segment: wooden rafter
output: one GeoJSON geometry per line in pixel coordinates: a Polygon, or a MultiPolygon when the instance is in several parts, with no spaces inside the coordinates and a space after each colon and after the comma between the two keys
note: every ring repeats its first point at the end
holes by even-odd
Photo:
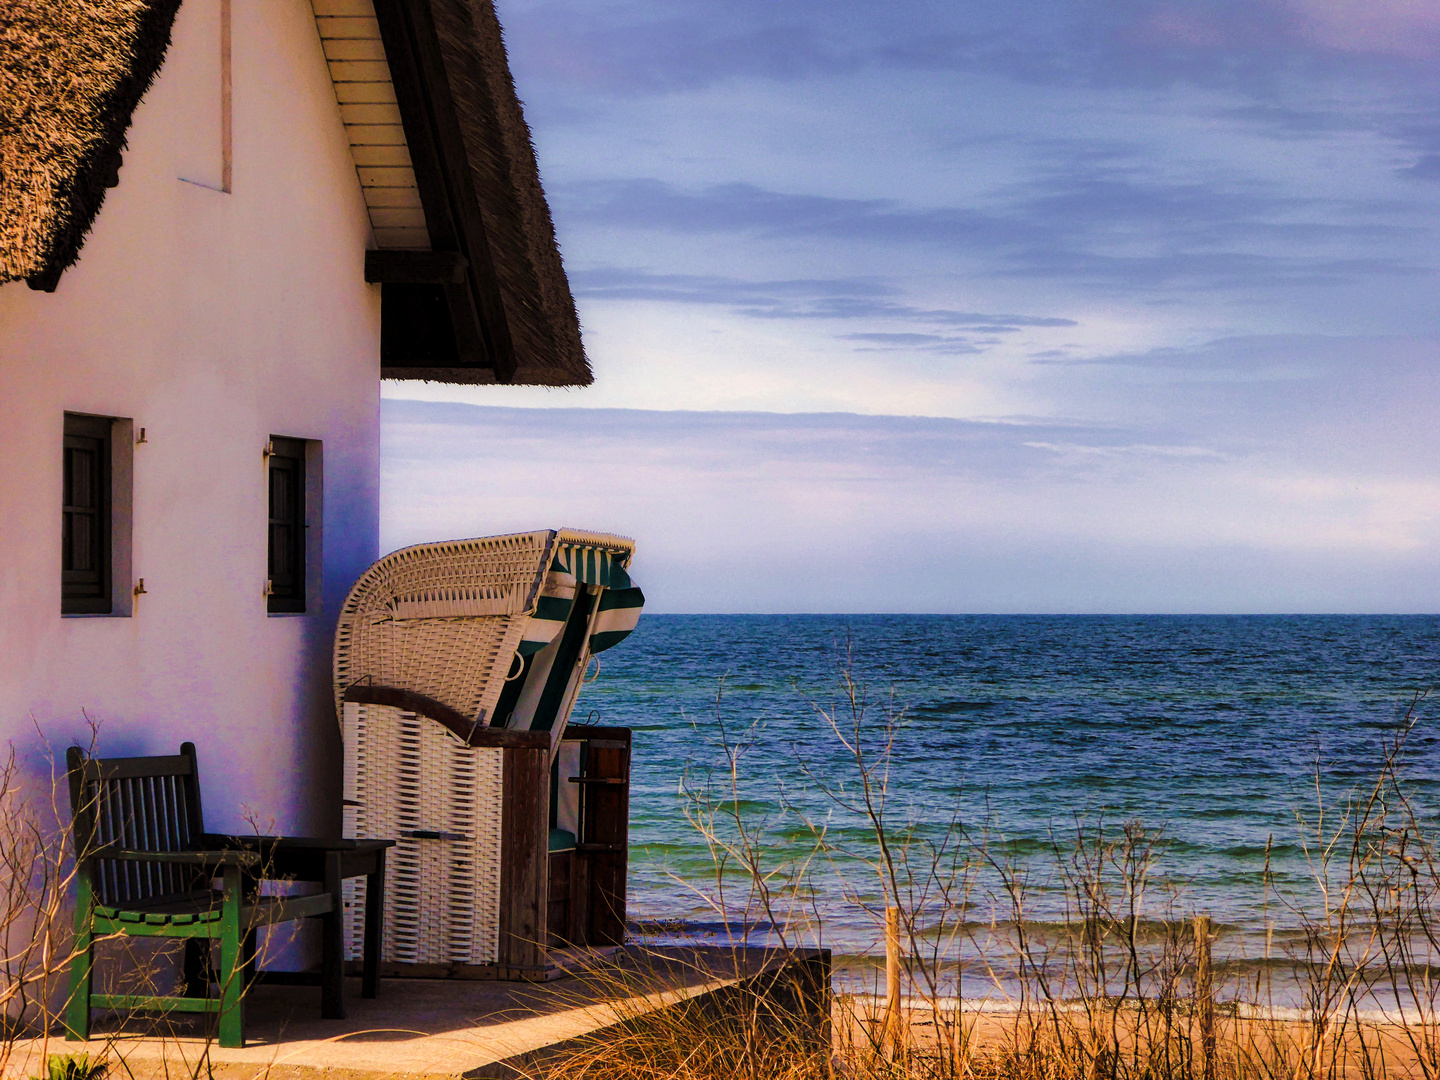
{"type": "Polygon", "coordinates": [[[367,283],[394,284],[458,284],[464,282],[469,261],[457,253],[444,251],[372,250],[366,252],[365,265],[365,279],[367,283]]]}
{"type": "Polygon", "coordinates": [[[458,362],[493,369],[498,382],[509,382],[515,374],[515,355],[485,227],[473,186],[472,176],[428,0],[375,0],[375,10],[433,251],[459,254],[468,262],[463,281],[442,284],[453,327],[458,362]]]}

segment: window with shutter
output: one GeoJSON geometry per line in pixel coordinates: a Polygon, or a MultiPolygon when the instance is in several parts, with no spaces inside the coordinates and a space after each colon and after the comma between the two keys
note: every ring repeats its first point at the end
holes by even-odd
{"type": "Polygon", "coordinates": [[[306,609],[306,445],[304,440],[272,437],[268,476],[269,492],[268,561],[268,612],[273,613],[303,613],[306,609]]]}
{"type": "Polygon", "coordinates": [[[61,614],[108,614],[112,613],[111,534],[111,446],[113,421],[109,418],[66,413],[64,417],[63,461],[61,614]]]}

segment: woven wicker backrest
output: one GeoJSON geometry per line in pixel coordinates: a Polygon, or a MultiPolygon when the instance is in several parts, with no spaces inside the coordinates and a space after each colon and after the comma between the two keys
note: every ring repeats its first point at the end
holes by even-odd
{"type": "Polygon", "coordinates": [[[426,544],[396,551],[377,561],[353,587],[340,616],[335,639],[334,668],[337,718],[345,689],[359,683],[412,691],[488,725],[529,619],[535,611],[542,583],[558,545],[589,544],[629,555],[634,545],[624,538],[562,530],[545,531],[426,544]]]}
{"type": "MultiPolygon", "coordinates": [[[[500,886],[502,750],[465,747],[437,723],[387,706],[346,703],[343,713],[345,836],[394,838],[397,842],[386,859],[386,903],[382,957],[391,962],[435,964],[490,964],[497,960],[500,886]]],[[[347,958],[360,959],[364,928],[364,879],[348,879],[347,958]]]]}

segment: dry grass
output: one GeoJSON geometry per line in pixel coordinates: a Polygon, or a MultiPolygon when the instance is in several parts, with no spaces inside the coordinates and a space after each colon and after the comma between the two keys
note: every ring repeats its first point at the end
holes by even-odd
{"type": "MultiPolygon", "coordinates": [[[[1180,891],[1166,886],[1156,869],[1164,834],[1135,821],[1081,820],[1052,838],[1050,885],[1059,883],[1064,911],[1040,920],[1034,867],[1009,857],[1004,838],[955,818],[939,831],[913,828],[890,765],[902,718],[887,707],[877,723],[863,690],[841,664],[841,708],[821,711],[850,774],[837,786],[797,761],[797,770],[838,808],[869,823],[867,840],[844,848],[846,865],[866,865],[880,883],[884,906],[869,903],[879,929],[885,906],[898,909],[906,1007],[892,1015],[882,994],[838,995],[833,1004],[833,1033],[817,1044],[818,1024],[755,989],[734,993],[722,1009],[695,1004],[627,1017],[620,1027],[598,1034],[543,1074],[568,1080],[809,1080],[813,1077],[924,1080],[1360,1080],[1393,1076],[1440,1080],[1440,848],[1423,809],[1410,802],[1401,779],[1403,749],[1418,724],[1425,695],[1418,695],[1385,743],[1374,781],[1326,804],[1317,779],[1315,808],[1298,822],[1313,879],[1313,896],[1281,908],[1301,941],[1286,958],[1293,985],[1278,987],[1264,970],[1244,987],[1228,986],[1218,1007],[1196,965],[1210,944],[1199,940],[1180,891]],[[957,971],[962,954],[967,962],[966,997],[988,999],[990,1009],[957,1008],[957,971]],[[1277,996],[1300,1008],[1276,1009],[1277,996]]],[[[797,957],[825,931],[811,875],[841,851],[823,824],[796,812],[784,823],[746,816],[742,773],[754,732],[731,733],[717,702],[721,765],[691,778],[684,790],[688,815],[711,851],[715,870],[709,883],[684,882],[726,922],[771,925],[778,950],[797,957]]],[[[862,906],[867,892],[853,888],[849,899],[862,906]]]]}
{"type": "MultiPolygon", "coordinates": [[[[955,820],[928,834],[907,821],[888,762],[902,728],[893,712],[872,725],[862,690],[842,673],[845,711],[823,713],[853,773],[846,785],[829,790],[813,775],[810,784],[871,824],[867,840],[844,851],[848,865],[860,859],[880,882],[884,905],[898,910],[906,1008],[892,1015],[877,995],[841,995],[816,1014],[817,988],[788,978],[750,979],[737,957],[736,986],[708,997],[676,996],[674,975],[655,968],[598,967],[586,976],[587,990],[605,990],[617,1021],[548,1065],[542,1074],[567,1080],[805,1080],[840,1077],[873,1080],[1369,1080],[1392,1076],[1440,1080],[1440,850],[1423,808],[1413,805],[1401,781],[1403,749],[1420,721],[1420,696],[1387,741],[1375,780],[1335,803],[1321,800],[1300,824],[1314,879],[1314,902],[1287,909],[1301,940],[1292,956],[1291,1014],[1272,1009],[1276,987],[1264,978],[1230,991],[1217,1011],[1212,1052],[1206,1053],[1204,986],[1196,971],[1201,953],[1180,893],[1163,885],[1156,871],[1162,833],[1134,822],[1077,821],[1051,845],[1052,880],[1060,883],[1065,910],[1047,923],[1037,919],[1037,884],[994,832],[955,820]],[[962,953],[968,960],[967,997],[975,999],[975,970],[993,1010],[957,1009],[955,974],[962,953]],[[1378,1016],[1377,999],[1404,1005],[1378,1016]]],[[[0,1032],[0,1069],[13,1075],[17,1040],[53,1029],[68,962],[68,815],[55,793],[23,777],[12,755],[0,768],[0,994],[7,1022],[0,1032]]],[[[728,921],[771,924],[778,952],[795,973],[825,928],[810,877],[840,850],[823,823],[754,821],[741,795],[746,734],[733,738],[722,727],[723,765],[686,786],[686,811],[713,853],[713,879],[688,883],[728,921]],[[776,845],[776,829],[810,843],[776,845]]],[[[173,968],[160,962],[135,965],[130,975],[161,991],[173,968]]],[[[41,1054],[57,1077],[86,1072],[98,1062],[41,1054]]],[[[204,1054],[176,1060],[176,1076],[203,1076],[209,1064],[204,1054]]]]}

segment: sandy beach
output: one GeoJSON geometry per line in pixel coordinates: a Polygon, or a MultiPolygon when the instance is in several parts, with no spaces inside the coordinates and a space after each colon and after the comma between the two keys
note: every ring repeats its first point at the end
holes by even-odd
{"type": "MultiPolygon", "coordinates": [[[[1106,1074],[1116,1069],[1114,1057],[1129,1058],[1141,1072],[1145,1061],[1164,1062],[1163,1072],[1204,1074],[1204,1041],[1194,1012],[1177,1008],[1168,1021],[1152,1007],[1144,1017],[1138,1008],[1079,1002],[1023,1009],[1002,1004],[931,1004],[906,998],[901,1011],[900,1042],[916,1061],[935,1063],[949,1056],[974,1072],[1013,1075],[1065,1074],[1064,1064],[1112,1060],[1099,1068],[1106,1074]]],[[[1221,1009],[1214,1020],[1214,1075],[1361,1076],[1428,1076],[1440,1058],[1440,1027],[1367,1020],[1334,1023],[1322,1029],[1288,1011],[1221,1009]]],[[[885,1005],[875,998],[840,995],[835,1001],[833,1041],[838,1060],[854,1062],[885,1053],[885,1005]]]]}

